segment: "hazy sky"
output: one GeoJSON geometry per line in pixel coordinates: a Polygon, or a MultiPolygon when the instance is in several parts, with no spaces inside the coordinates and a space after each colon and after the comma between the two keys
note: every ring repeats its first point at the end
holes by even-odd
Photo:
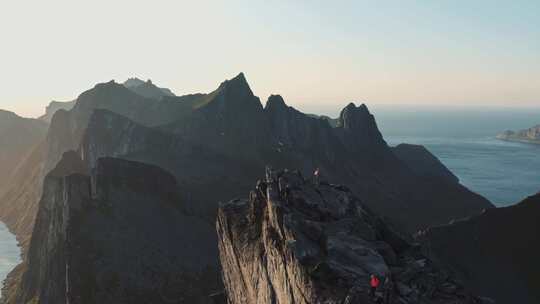
{"type": "Polygon", "coordinates": [[[281,93],[289,104],[312,111],[340,106],[349,101],[363,101],[369,104],[496,105],[540,106],[540,1],[304,1],[116,1],[56,1],[0,0],[0,108],[12,110],[27,116],[38,116],[50,100],[70,100],[96,83],[114,79],[122,81],[131,76],[153,79],[155,83],[171,88],[177,94],[211,91],[223,80],[244,71],[254,91],[263,101],[272,93],[281,93]]]}

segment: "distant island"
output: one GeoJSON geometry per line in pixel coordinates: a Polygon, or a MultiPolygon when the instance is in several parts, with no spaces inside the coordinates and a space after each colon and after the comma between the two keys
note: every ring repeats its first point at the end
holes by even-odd
{"type": "Polygon", "coordinates": [[[496,136],[499,139],[508,141],[523,142],[527,143],[540,144],[540,124],[535,126],[524,130],[516,131],[508,130],[501,133],[496,136]]]}

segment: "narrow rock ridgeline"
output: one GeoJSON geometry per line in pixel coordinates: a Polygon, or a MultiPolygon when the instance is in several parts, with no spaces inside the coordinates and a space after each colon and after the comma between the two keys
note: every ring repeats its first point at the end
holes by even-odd
{"type": "Polygon", "coordinates": [[[383,280],[390,275],[392,284],[386,285],[390,295],[390,303],[483,303],[488,302],[472,295],[444,270],[437,267],[416,246],[412,246],[401,238],[378,217],[365,207],[347,188],[322,182],[318,185],[304,179],[299,172],[274,172],[268,169],[265,181],[258,181],[256,189],[249,194],[249,199],[237,200],[221,205],[218,212],[217,227],[221,263],[223,268],[223,278],[229,300],[231,304],[266,303],[375,303],[369,293],[370,274],[375,274],[383,280]]]}

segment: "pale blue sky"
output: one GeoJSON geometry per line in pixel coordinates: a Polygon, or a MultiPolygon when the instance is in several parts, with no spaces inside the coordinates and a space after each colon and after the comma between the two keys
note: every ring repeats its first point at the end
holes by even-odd
{"type": "Polygon", "coordinates": [[[212,91],[223,79],[232,77],[241,71],[245,73],[254,91],[263,101],[272,93],[281,93],[290,104],[310,112],[323,112],[351,101],[366,102],[371,105],[406,104],[448,106],[540,106],[540,1],[248,1],[75,1],[71,0],[23,1],[2,1],[0,5],[0,108],[12,110],[27,116],[38,116],[50,100],[70,100],[96,83],[114,79],[122,81],[129,77],[152,78],[156,83],[170,88],[178,94],[212,91]]]}

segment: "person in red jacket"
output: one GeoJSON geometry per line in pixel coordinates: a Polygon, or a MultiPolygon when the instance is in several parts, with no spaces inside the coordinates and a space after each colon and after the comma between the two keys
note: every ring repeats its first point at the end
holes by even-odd
{"type": "Polygon", "coordinates": [[[378,279],[376,275],[372,274],[371,276],[370,283],[370,288],[371,286],[370,293],[373,298],[375,295],[375,293],[380,284],[380,280],[378,279]]]}

